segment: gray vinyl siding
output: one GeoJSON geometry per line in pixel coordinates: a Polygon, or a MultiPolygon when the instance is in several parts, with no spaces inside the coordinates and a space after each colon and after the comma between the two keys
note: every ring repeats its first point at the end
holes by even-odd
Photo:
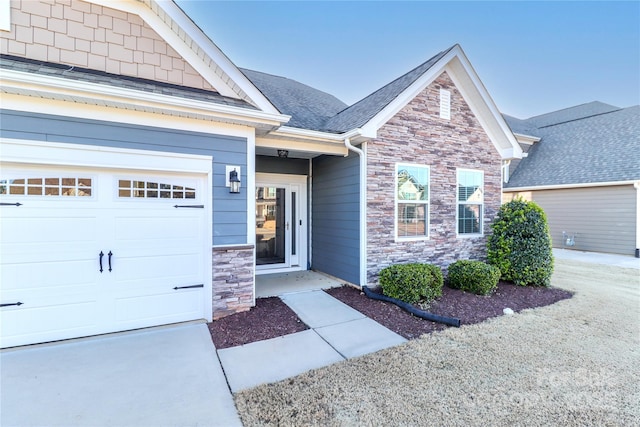
{"type": "Polygon", "coordinates": [[[634,255],[636,247],[636,191],[632,185],[618,186],[532,191],[531,196],[532,200],[539,204],[546,212],[548,219],[554,247],[563,248],[562,232],[577,233],[574,249],[579,250],[630,255],[634,255]]]}
{"type": "Polygon", "coordinates": [[[241,167],[241,182],[247,182],[247,144],[246,139],[241,138],[144,126],[131,125],[111,122],[2,110],[1,115],[0,137],[99,146],[213,156],[213,228],[212,245],[247,244],[247,208],[246,187],[242,187],[241,194],[230,194],[225,185],[225,165],[237,165],[241,167]]]}
{"type": "Polygon", "coordinates": [[[257,173],[274,173],[285,174],[304,175],[308,175],[309,171],[309,159],[283,158],[257,155],[256,158],[256,164],[255,168],[257,173]]]}
{"type": "Polygon", "coordinates": [[[347,157],[321,156],[313,160],[312,203],[312,268],[356,284],[360,284],[359,272],[360,268],[359,211],[359,159],[357,155],[351,154],[347,157]]]}

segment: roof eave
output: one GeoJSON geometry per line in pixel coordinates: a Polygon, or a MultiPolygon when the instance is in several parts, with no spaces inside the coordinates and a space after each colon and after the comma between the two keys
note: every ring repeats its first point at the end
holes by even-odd
{"type": "Polygon", "coordinates": [[[531,186],[509,187],[504,187],[502,192],[513,192],[534,191],[549,190],[564,189],[579,188],[602,187],[612,186],[635,185],[640,185],[640,180],[625,180],[621,181],[590,182],[580,183],[554,184],[531,186]]]}
{"type": "Polygon", "coordinates": [[[266,130],[275,129],[288,121],[291,117],[280,114],[273,114],[251,108],[244,108],[136,90],[76,80],[3,69],[2,74],[2,91],[6,93],[41,97],[47,99],[53,99],[139,111],[143,110],[172,115],[199,118],[205,117],[210,120],[246,125],[266,130]]]}

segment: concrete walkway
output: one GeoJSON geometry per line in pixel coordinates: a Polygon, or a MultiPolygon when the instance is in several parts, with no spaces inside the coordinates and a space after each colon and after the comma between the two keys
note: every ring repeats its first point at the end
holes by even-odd
{"type": "Polygon", "coordinates": [[[632,256],[591,252],[587,252],[569,249],[564,249],[554,248],[553,251],[554,256],[558,259],[564,259],[590,263],[614,266],[624,268],[640,269],[640,258],[636,258],[632,256]]]}
{"type": "Polygon", "coordinates": [[[311,329],[290,335],[231,348],[219,350],[218,354],[230,387],[233,392],[284,379],[347,359],[359,356],[404,343],[405,339],[324,292],[316,290],[282,295],[281,298],[311,329]]]}
{"type": "Polygon", "coordinates": [[[240,420],[221,368],[206,323],[178,325],[48,344],[4,350],[0,353],[1,381],[0,406],[0,426],[241,426],[240,420]]]}

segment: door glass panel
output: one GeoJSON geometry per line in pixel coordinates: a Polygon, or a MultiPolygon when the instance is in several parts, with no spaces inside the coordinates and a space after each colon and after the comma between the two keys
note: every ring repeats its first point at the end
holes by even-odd
{"type": "Polygon", "coordinates": [[[292,206],[291,213],[291,254],[296,256],[296,233],[297,229],[296,204],[296,193],[292,191],[291,196],[291,208],[292,206]]]}
{"type": "Polygon", "coordinates": [[[256,265],[280,264],[285,263],[285,229],[286,225],[285,210],[285,188],[269,187],[256,187],[256,265]]]}

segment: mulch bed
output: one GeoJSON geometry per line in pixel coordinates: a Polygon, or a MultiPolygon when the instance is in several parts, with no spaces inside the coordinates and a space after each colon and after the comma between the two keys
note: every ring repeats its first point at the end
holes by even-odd
{"type": "MultiPolygon", "coordinates": [[[[506,282],[500,282],[495,293],[490,296],[481,296],[445,287],[443,289],[443,296],[432,303],[427,311],[433,314],[459,318],[462,325],[479,323],[489,318],[503,315],[503,308],[511,308],[515,313],[525,309],[549,305],[561,300],[571,298],[572,293],[561,289],[553,288],[517,286],[506,282]]],[[[256,299],[256,306],[249,311],[239,313],[220,319],[208,324],[213,341],[217,349],[222,349],[299,332],[308,328],[286,304],[276,297],[256,299]]],[[[329,294],[407,339],[415,339],[426,333],[444,329],[448,326],[415,317],[392,303],[374,300],[367,297],[358,289],[347,286],[325,290],[329,294]]]]}
{"type": "Polygon", "coordinates": [[[212,339],[217,349],[227,348],[278,337],[309,329],[288,306],[277,297],[257,299],[255,307],[248,311],[234,314],[212,322],[208,324],[212,339]]]}
{"type": "MultiPolygon", "coordinates": [[[[511,308],[515,313],[525,309],[549,305],[561,300],[571,298],[571,292],[556,288],[520,286],[505,282],[500,282],[496,291],[490,296],[481,296],[450,288],[444,286],[442,297],[432,303],[426,312],[449,317],[455,317],[461,319],[461,325],[479,323],[490,318],[503,315],[503,308],[511,308]]],[[[408,339],[417,338],[423,334],[444,329],[449,326],[425,320],[412,315],[392,303],[374,300],[367,297],[359,290],[352,287],[345,286],[326,290],[329,294],[395,332],[408,339]]]]}

